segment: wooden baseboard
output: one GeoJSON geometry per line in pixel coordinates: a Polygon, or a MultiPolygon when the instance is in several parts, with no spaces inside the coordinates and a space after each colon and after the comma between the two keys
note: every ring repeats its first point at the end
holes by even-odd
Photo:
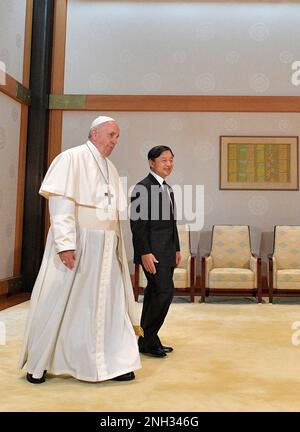
{"type": "Polygon", "coordinates": [[[22,290],[22,276],[14,276],[16,277],[12,277],[0,280],[0,295],[9,294],[20,293],[22,290]]]}
{"type": "Polygon", "coordinates": [[[31,296],[31,293],[25,292],[27,293],[21,293],[13,294],[9,295],[9,294],[0,295],[0,311],[11,307],[29,300],[31,296]]]}

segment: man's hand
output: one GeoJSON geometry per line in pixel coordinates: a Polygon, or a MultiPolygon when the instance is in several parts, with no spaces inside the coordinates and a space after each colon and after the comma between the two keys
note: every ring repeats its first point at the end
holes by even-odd
{"type": "Polygon", "coordinates": [[[150,253],[151,254],[146,254],[141,256],[142,263],[147,272],[151,273],[152,274],[156,274],[156,270],[155,263],[157,263],[160,261],[157,261],[154,255],[150,253]]]}
{"type": "Polygon", "coordinates": [[[182,259],[180,251],[177,251],[176,254],[176,266],[177,268],[180,264],[182,259]]]}
{"type": "Polygon", "coordinates": [[[59,256],[62,262],[67,268],[71,270],[73,269],[75,265],[75,261],[76,257],[75,250],[70,250],[66,251],[63,251],[59,253],[59,256]]]}

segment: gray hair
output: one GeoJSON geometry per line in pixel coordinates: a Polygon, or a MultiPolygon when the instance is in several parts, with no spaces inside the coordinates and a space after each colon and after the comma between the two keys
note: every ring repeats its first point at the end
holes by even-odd
{"type": "Polygon", "coordinates": [[[91,139],[92,135],[92,130],[96,129],[100,129],[105,123],[101,124],[100,124],[91,128],[90,128],[88,136],[88,139],[91,139]]]}

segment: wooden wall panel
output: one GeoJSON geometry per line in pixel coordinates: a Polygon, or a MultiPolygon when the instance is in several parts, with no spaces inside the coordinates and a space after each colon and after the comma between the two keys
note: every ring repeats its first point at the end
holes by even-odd
{"type": "Polygon", "coordinates": [[[23,85],[28,88],[29,87],[30,75],[30,70],[31,48],[32,26],[33,1],[34,0],[27,0],[26,5],[25,37],[24,40],[24,50],[23,73],[23,85]]]}
{"type": "Polygon", "coordinates": [[[50,98],[51,106],[51,110],[78,111],[102,111],[155,112],[292,112],[300,112],[300,96],[193,96],[137,95],[61,95],[52,94],[50,98]]]}
{"type": "Polygon", "coordinates": [[[15,240],[13,277],[0,281],[0,293],[5,294],[20,291],[22,286],[22,278],[20,277],[21,269],[21,258],[22,240],[23,220],[24,198],[25,169],[26,155],[27,128],[28,116],[28,107],[30,103],[30,92],[29,88],[30,66],[32,15],[33,0],[27,0],[26,4],[25,23],[24,46],[23,71],[22,84],[8,74],[5,75],[5,84],[0,84],[0,91],[21,104],[20,132],[19,135],[19,154],[18,173],[17,194],[16,217],[15,240]]]}
{"type": "MultiPolygon", "coordinates": [[[[54,21],[53,38],[52,65],[51,88],[51,93],[60,94],[64,93],[65,54],[66,34],[67,8],[67,0],[55,0],[54,21]]],[[[51,110],[49,118],[49,130],[48,153],[48,166],[55,157],[59,154],[61,150],[62,132],[63,112],[62,110],[51,110]]],[[[45,217],[45,241],[50,224],[48,208],[46,208],[45,217]]]]}
{"type": "MultiPolygon", "coordinates": [[[[52,65],[51,93],[60,94],[64,94],[64,82],[65,60],[66,27],[67,15],[67,0],[56,0],[55,3],[54,19],[53,40],[52,65]]],[[[49,133],[48,158],[48,163],[50,164],[54,157],[59,153],[61,148],[62,128],[62,116],[63,114],[61,110],[57,110],[56,112],[52,111],[50,112],[49,133]]]]}
{"type": "MultiPolygon", "coordinates": [[[[28,120],[28,106],[22,104],[21,111],[20,136],[19,141],[19,155],[18,176],[17,197],[16,220],[15,245],[14,258],[14,275],[16,276],[21,273],[21,259],[22,247],[23,227],[24,201],[25,175],[26,157],[27,132],[28,120]]],[[[30,74],[31,44],[32,24],[33,0],[27,0],[26,4],[25,33],[24,43],[23,72],[23,85],[29,88],[30,74]]]]}

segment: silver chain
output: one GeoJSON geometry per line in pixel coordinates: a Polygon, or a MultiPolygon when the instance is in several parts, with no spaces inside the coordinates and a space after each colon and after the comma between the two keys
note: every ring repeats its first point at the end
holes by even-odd
{"type": "Polygon", "coordinates": [[[92,151],[89,147],[88,144],[86,144],[96,163],[105,181],[108,186],[109,186],[109,173],[108,166],[106,158],[104,158],[105,164],[106,164],[107,174],[107,179],[103,172],[99,164],[99,163],[96,158],[92,151]]]}

